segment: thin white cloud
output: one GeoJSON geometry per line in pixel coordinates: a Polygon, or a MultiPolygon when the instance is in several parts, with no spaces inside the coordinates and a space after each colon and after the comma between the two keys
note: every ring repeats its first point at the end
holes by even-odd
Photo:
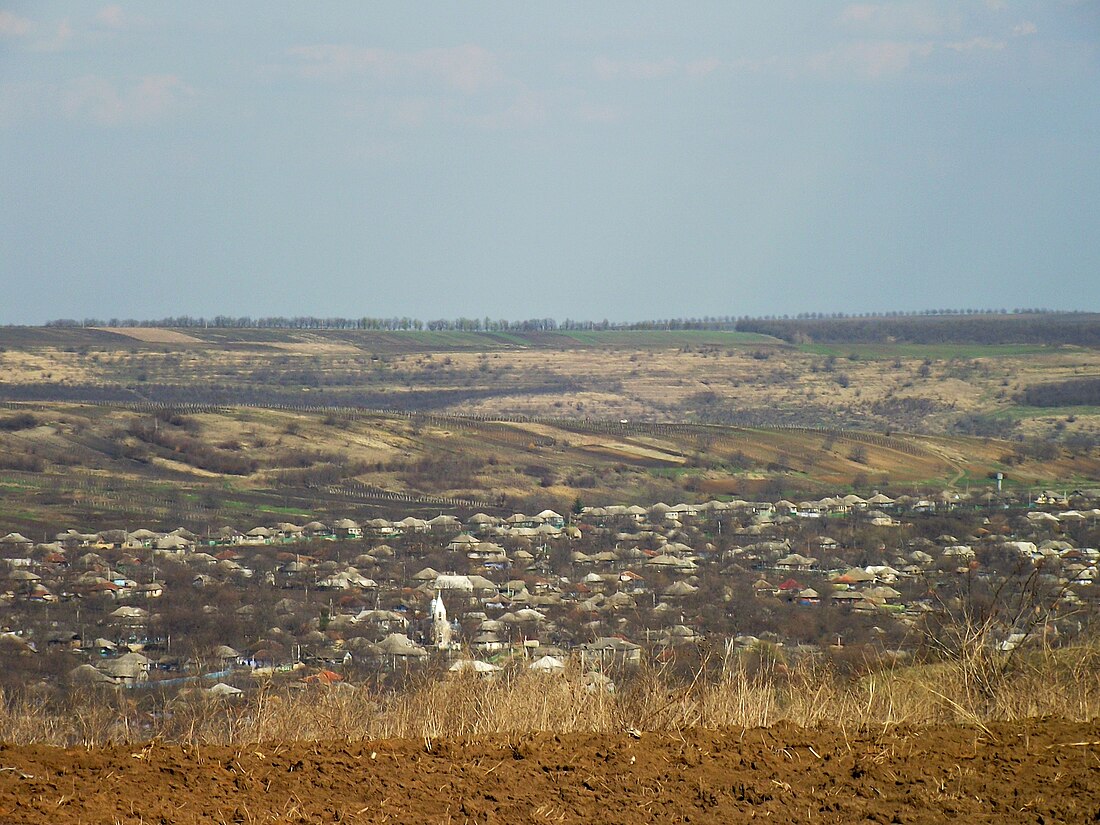
{"type": "Polygon", "coordinates": [[[722,66],[722,62],[716,58],[711,57],[694,60],[686,64],[685,71],[689,76],[700,77],[706,76],[711,74],[722,66]]]}
{"type": "Polygon", "coordinates": [[[957,12],[943,13],[925,2],[894,2],[890,3],[854,3],[846,5],[840,13],[840,23],[846,27],[897,39],[932,36],[958,31],[961,26],[961,18],[957,12]]]}
{"type": "MultiPolygon", "coordinates": [[[[870,78],[884,78],[909,70],[930,58],[935,52],[978,55],[1009,49],[1009,38],[1002,23],[995,26],[997,34],[974,29],[972,20],[961,13],[959,8],[937,6],[923,0],[910,0],[906,2],[851,2],[841,10],[838,21],[853,39],[809,57],[808,64],[811,71],[822,75],[848,73],[870,78]]],[[[1022,21],[1011,30],[1012,37],[1024,37],[1035,33],[1038,29],[1029,21],[1022,21]]],[[[992,22],[990,13],[1002,10],[999,3],[987,2],[986,20],[992,22]]]]}
{"type": "Polygon", "coordinates": [[[393,125],[402,128],[417,128],[426,124],[433,116],[437,115],[439,106],[438,102],[428,98],[419,97],[415,98],[408,98],[397,101],[390,112],[390,120],[393,125]]]}
{"type": "Polygon", "coordinates": [[[128,86],[122,86],[100,76],[88,75],[73,81],[60,91],[58,102],[62,113],[72,119],[87,120],[100,125],[111,126],[128,123],[142,123],[156,120],[177,110],[197,93],[177,75],[147,75],[128,86]]]}
{"type": "Polygon", "coordinates": [[[119,29],[124,28],[127,24],[127,18],[121,6],[116,4],[112,4],[104,7],[97,13],[96,18],[100,23],[111,28],[119,29]]]}
{"type": "Polygon", "coordinates": [[[38,119],[60,118],[104,126],[150,123],[180,111],[197,92],[176,75],[146,75],[124,84],[96,75],[85,75],[60,84],[48,83],[0,84],[0,126],[8,127],[24,125],[38,119]]]}
{"type": "Polygon", "coordinates": [[[859,4],[849,4],[842,10],[841,17],[841,21],[845,23],[865,23],[875,18],[880,12],[881,7],[877,4],[857,3],[859,4]]]}
{"type": "Polygon", "coordinates": [[[34,28],[34,23],[29,19],[18,16],[10,11],[0,10],[0,36],[13,37],[24,37],[30,34],[34,28]]]}
{"type": "Polygon", "coordinates": [[[958,52],[981,51],[996,51],[1003,50],[1008,45],[1004,40],[998,40],[984,36],[979,36],[963,41],[959,41],[949,42],[945,44],[945,48],[958,52]]]}
{"type": "Polygon", "coordinates": [[[355,75],[366,75],[379,80],[431,80],[467,94],[471,94],[502,83],[503,75],[495,55],[480,46],[469,44],[455,47],[405,51],[331,44],[292,47],[288,53],[299,60],[297,71],[301,77],[316,79],[340,79],[355,75]]]}
{"type": "Polygon", "coordinates": [[[546,104],[539,95],[525,89],[518,94],[503,108],[483,114],[468,116],[467,121],[476,126],[491,130],[518,129],[528,128],[544,122],[548,115],[546,104]]]}
{"type": "Polygon", "coordinates": [[[593,62],[593,68],[598,77],[605,80],[619,79],[638,80],[650,80],[663,78],[678,73],[681,67],[678,61],[672,58],[666,58],[659,60],[617,60],[602,56],[596,58],[593,62]]]}
{"type": "Polygon", "coordinates": [[[587,123],[610,124],[617,123],[623,119],[624,115],[623,109],[611,106],[593,104],[585,102],[575,107],[573,114],[579,121],[587,123]]]}
{"type": "Polygon", "coordinates": [[[601,80],[656,80],[678,75],[685,75],[693,77],[704,77],[718,70],[723,64],[718,58],[710,57],[694,59],[683,63],[672,57],[651,60],[639,59],[615,59],[600,55],[591,62],[592,69],[601,80]]]}
{"type": "Polygon", "coordinates": [[[139,119],[146,119],[158,117],[176,109],[196,95],[195,89],[187,84],[177,75],[149,75],[142,78],[131,93],[133,115],[139,119]]]}
{"type": "Polygon", "coordinates": [[[75,80],[70,86],[63,91],[60,102],[64,113],[71,118],[78,119],[88,118],[100,124],[116,123],[122,119],[125,109],[122,97],[114,85],[106,79],[98,76],[84,76],[75,80]]]}
{"type": "Polygon", "coordinates": [[[723,67],[738,73],[747,73],[754,74],[766,71],[785,71],[785,67],[789,69],[789,61],[779,55],[772,55],[765,58],[753,58],[743,57],[730,61],[724,61],[723,67]]]}
{"type": "Polygon", "coordinates": [[[92,17],[80,17],[74,25],[73,19],[67,16],[55,22],[35,21],[18,16],[9,11],[0,10],[0,37],[11,37],[26,38],[26,48],[34,52],[53,53],[67,51],[76,46],[93,44],[124,30],[146,25],[148,19],[125,11],[121,5],[112,4],[103,7],[92,17]]]}
{"type": "Polygon", "coordinates": [[[872,40],[846,43],[811,57],[808,64],[811,71],[817,74],[853,73],[868,78],[877,79],[896,74],[910,67],[914,60],[929,57],[935,50],[935,44],[930,41],[910,41],[872,40]]]}
{"type": "Polygon", "coordinates": [[[66,50],[72,42],[74,35],[74,30],[68,18],[65,18],[58,23],[52,36],[34,43],[32,48],[36,51],[45,52],[58,52],[66,50]]]}

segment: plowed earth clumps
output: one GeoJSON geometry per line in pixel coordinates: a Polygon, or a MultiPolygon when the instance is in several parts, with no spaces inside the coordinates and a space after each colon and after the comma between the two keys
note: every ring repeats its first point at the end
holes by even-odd
{"type": "Polygon", "coordinates": [[[1040,722],[979,727],[906,728],[855,734],[835,729],[804,729],[782,725],[768,729],[601,735],[528,735],[471,741],[270,743],[243,748],[199,747],[159,744],[90,750],[0,746],[0,821],[37,823],[169,823],[362,822],[457,823],[578,822],[593,823],[774,821],[778,822],[975,823],[1051,823],[1100,821],[1100,723],[1040,722]]]}

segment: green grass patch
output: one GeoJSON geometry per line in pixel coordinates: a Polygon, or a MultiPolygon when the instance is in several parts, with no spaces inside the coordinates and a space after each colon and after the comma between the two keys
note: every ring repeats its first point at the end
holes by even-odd
{"type": "Polygon", "coordinates": [[[520,335],[506,332],[489,332],[485,333],[475,333],[480,337],[511,346],[515,346],[524,347],[529,346],[529,342],[520,335]]]}
{"type": "Polygon", "coordinates": [[[18,510],[0,509],[0,515],[6,518],[17,519],[23,521],[35,521],[39,519],[42,514],[23,510],[18,510]]]}
{"type": "Polygon", "coordinates": [[[427,331],[410,331],[385,333],[398,340],[406,340],[417,348],[430,349],[436,348],[445,349],[465,349],[498,348],[502,345],[515,345],[516,342],[496,339],[496,333],[486,333],[451,330],[431,330],[427,331]]]}
{"type": "Polygon", "coordinates": [[[255,511],[284,515],[290,515],[304,517],[310,517],[312,514],[299,508],[270,505],[259,505],[254,507],[255,511]]]}
{"type": "Polygon", "coordinates": [[[654,467],[648,468],[648,473],[653,477],[671,480],[674,480],[689,476],[702,474],[704,471],[698,468],[684,467],[676,466],[678,467],[654,467]]]}
{"type": "Polygon", "coordinates": [[[18,490],[35,489],[39,486],[27,483],[23,483],[15,481],[0,481],[0,489],[18,490]]]}
{"type": "Polygon", "coordinates": [[[715,330],[567,330],[545,335],[548,340],[550,335],[589,346],[626,347],[644,348],[649,347],[713,346],[719,347],[782,343],[776,338],[762,334],[715,330]]]}
{"type": "Polygon", "coordinates": [[[1018,420],[1036,418],[1063,418],[1071,416],[1100,416],[1100,406],[1072,406],[1050,407],[1036,407],[1021,405],[1016,405],[989,413],[993,416],[1018,420]]]}

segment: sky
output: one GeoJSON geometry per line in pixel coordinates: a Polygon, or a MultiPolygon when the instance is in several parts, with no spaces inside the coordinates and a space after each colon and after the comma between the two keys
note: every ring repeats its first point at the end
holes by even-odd
{"type": "Polygon", "coordinates": [[[1100,309],[1100,2],[1096,0],[923,0],[853,3],[806,0],[439,2],[71,2],[0,0],[0,324],[35,324],[58,318],[151,318],[213,315],[633,320],[685,317],[1001,307],[1100,309]]]}

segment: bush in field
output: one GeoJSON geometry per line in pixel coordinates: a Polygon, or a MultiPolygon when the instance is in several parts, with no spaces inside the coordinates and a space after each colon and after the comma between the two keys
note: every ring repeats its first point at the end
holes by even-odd
{"type": "Polygon", "coordinates": [[[403,479],[411,486],[421,489],[446,489],[456,484],[467,485],[477,483],[478,473],[488,463],[478,456],[441,454],[429,457],[425,457],[409,465],[396,464],[390,465],[390,469],[401,471],[403,479]]]}
{"type": "Polygon", "coordinates": [[[12,432],[32,428],[38,426],[38,420],[31,413],[19,413],[17,414],[0,418],[0,431],[5,431],[12,432]]]}
{"type": "Polygon", "coordinates": [[[232,475],[248,475],[257,469],[258,461],[235,452],[226,451],[210,445],[172,426],[159,426],[157,422],[135,421],[128,430],[129,434],[143,442],[160,448],[168,453],[169,457],[208,471],[232,475]]]}
{"type": "Polygon", "coordinates": [[[993,438],[1009,438],[1019,423],[1007,418],[991,415],[969,414],[959,418],[954,425],[956,430],[962,434],[993,438]]]}
{"type": "Polygon", "coordinates": [[[366,465],[325,462],[321,462],[307,467],[291,468],[278,471],[275,476],[276,480],[282,485],[311,487],[337,483],[360,474],[366,471],[366,465]]]}
{"type": "Polygon", "coordinates": [[[1064,381],[1027,386],[1017,397],[1018,402],[1031,406],[1040,407],[1082,406],[1100,406],[1100,378],[1077,378],[1064,381]]]}
{"type": "Polygon", "coordinates": [[[45,470],[46,466],[46,462],[41,456],[22,454],[4,454],[0,453],[0,469],[21,471],[26,472],[41,472],[45,470]]]}

